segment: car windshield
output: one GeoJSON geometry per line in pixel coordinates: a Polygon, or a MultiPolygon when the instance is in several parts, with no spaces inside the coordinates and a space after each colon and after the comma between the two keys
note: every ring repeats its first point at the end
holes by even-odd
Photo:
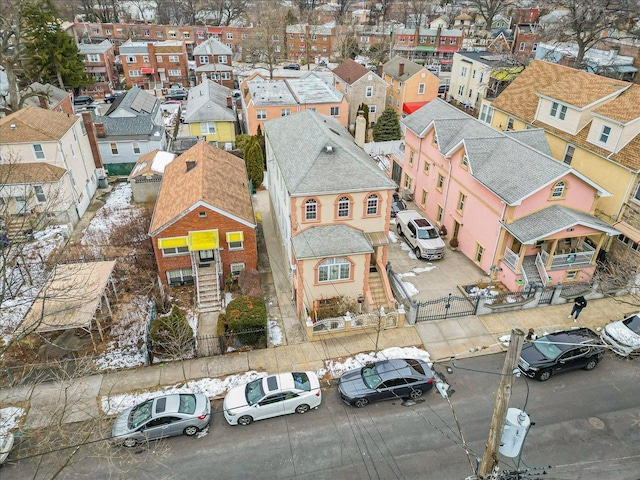
{"type": "Polygon", "coordinates": [[[196,399],[195,395],[191,394],[181,394],[180,399],[178,412],[182,413],[191,414],[195,413],[196,405],[196,399]]]}
{"type": "Polygon", "coordinates": [[[262,385],[263,379],[259,378],[247,384],[245,390],[245,394],[247,401],[249,405],[253,405],[257,403],[261,399],[264,397],[264,391],[262,385]]]}
{"type": "Polygon", "coordinates": [[[135,429],[146,422],[151,418],[152,414],[152,407],[154,399],[149,399],[133,408],[129,416],[128,425],[130,429],[135,429]]]}
{"type": "Polygon", "coordinates": [[[438,238],[439,236],[438,232],[434,229],[429,228],[431,229],[418,229],[418,238],[421,239],[431,239],[438,238]]]}
{"type": "Polygon", "coordinates": [[[640,315],[635,315],[633,316],[628,318],[623,322],[627,327],[628,328],[637,334],[640,335],[640,315]]]}
{"type": "Polygon", "coordinates": [[[310,382],[307,374],[303,372],[292,372],[293,379],[295,387],[302,390],[309,391],[311,390],[310,382]]]}
{"type": "Polygon", "coordinates": [[[544,355],[547,359],[552,360],[556,359],[563,351],[549,339],[545,336],[538,339],[533,342],[533,344],[538,351],[544,355]]]}
{"type": "Polygon", "coordinates": [[[375,365],[364,366],[361,372],[362,379],[366,386],[371,389],[374,389],[381,383],[382,379],[378,373],[375,365]]]}

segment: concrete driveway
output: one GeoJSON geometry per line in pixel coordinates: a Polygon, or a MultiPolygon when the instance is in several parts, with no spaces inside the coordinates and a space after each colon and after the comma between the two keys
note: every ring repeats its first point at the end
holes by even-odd
{"type": "Polygon", "coordinates": [[[414,300],[421,301],[436,299],[448,295],[449,293],[460,294],[458,286],[478,283],[482,281],[488,281],[489,277],[470,260],[459,251],[452,251],[449,247],[446,239],[447,249],[443,259],[435,261],[418,260],[405,241],[395,233],[395,219],[392,219],[390,227],[390,240],[388,258],[394,272],[403,276],[402,280],[411,284],[418,290],[417,294],[410,297],[414,300]]]}

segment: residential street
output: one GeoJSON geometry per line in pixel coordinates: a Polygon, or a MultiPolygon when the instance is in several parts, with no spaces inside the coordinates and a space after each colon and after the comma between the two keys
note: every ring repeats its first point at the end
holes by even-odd
{"type": "MultiPolygon", "coordinates": [[[[81,448],[58,478],[82,478],[165,479],[169,478],[224,479],[354,478],[363,479],[462,479],[473,473],[461,444],[449,404],[434,390],[426,395],[425,402],[412,406],[402,406],[400,401],[375,404],[360,410],[344,406],[333,387],[325,390],[322,407],[303,416],[294,415],[255,423],[245,428],[228,426],[219,411],[221,402],[214,402],[215,413],[209,434],[201,439],[178,437],[133,450],[118,449],[99,443],[81,448]]],[[[556,376],[545,383],[528,381],[530,390],[526,410],[536,424],[530,431],[524,449],[522,468],[552,466],[545,478],[594,480],[599,479],[636,480],[640,465],[637,445],[640,440],[640,374],[636,364],[608,355],[592,372],[578,371],[556,376]]],[[[446,378],[455,390],[451,400],[470,450],[480,457],[488,430],[499,377],[485,372],[499,372],[504,358],[503,353],[455,362],[459,368],[446,378]]],[[[13,479],[46,478],[33,475],[37,459],[3,467],[0,476],[13,479]]],[[[520,378],[515,381],[510,406],[522,408],[527,398],[526,379],[520,378]]],[[[510,469],[511,465],[501,464],[501,468],[510,469]]],[[[45,463],[53,459],[45,455],[45,463]]]]}

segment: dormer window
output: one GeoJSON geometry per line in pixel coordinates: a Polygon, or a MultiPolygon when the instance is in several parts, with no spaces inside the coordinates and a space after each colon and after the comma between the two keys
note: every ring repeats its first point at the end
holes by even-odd
{"type": "Polygon", "coordinates": [[[566,115],[567,110],[567,106],[565,105],[561,105],[557,102],[553,102],[551,107],[550,114],[551,117],[557,118],[560,120],[564,120],[566,115]]]}
{"type": "Polygon", "coordinates": [[[599,140],[602,143],[607,143],[611,132],[611,127],[604,125],[602,128],[600,135],[599,140]]]}
{"type": "Polygon", "coordinates": [[[465,152],[462,159],[461,164],[464,169],[468,168],[468,156],[466,152],[465,152]]]}

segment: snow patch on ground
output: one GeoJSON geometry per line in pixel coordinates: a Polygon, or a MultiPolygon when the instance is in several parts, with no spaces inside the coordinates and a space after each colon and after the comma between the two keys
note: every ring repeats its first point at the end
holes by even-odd
{"type": "Polygon", "coordinates": [[[411,247],[407,244],[403,242],[401,242],[400,245],[401,250],[407,251],[408,253],[409,258],[414,259],[412,260],[417,260],[417,258],[411,247]]]}
{"type": "Polygon", "coordinates": [[[4,435],[13,430],[18,428],[19,424],[20,418],[25,415],[25,410],[21,408],[17,407],[7,407],[0,409],[0,435],[4,435]]]}
{"type": "Polygon", "coordinates": [[[405,291],[409,297],[416,295],[420,292],[419,291],[415,286],[415,285],[409,282],[401,281],[403,287],[405,291]]]}
{"type": "Polygon", "coordinates": [[[378,352],[360,353],[355,356],[344,359],[340,358],[337,360],[325,360],[325,366],[318,369],[317,374],[320,379],[328,373],[334,379],[338,378],[347,371],[363,367],[367,364],[375,361],[382,360],[400,358],[411,358],[424,360],[430,365],[432,364],[429,353],[422,349],[415,347],[391,347],[378,352]]]}
{"type": "Polygon", "coordinates": [[[277,321],[273,320],[269,320],[268,323],[269,337],[272,345],[277,346],[282,344],[282,331],[277,321]]]}
{"type": "Polygon", "coordinates": [[[389,240],[393,243],[397,243],[398,242],[398,238],[394,231],[389,230],[391,231],[388,232],[388,236],[389,240]]]}

